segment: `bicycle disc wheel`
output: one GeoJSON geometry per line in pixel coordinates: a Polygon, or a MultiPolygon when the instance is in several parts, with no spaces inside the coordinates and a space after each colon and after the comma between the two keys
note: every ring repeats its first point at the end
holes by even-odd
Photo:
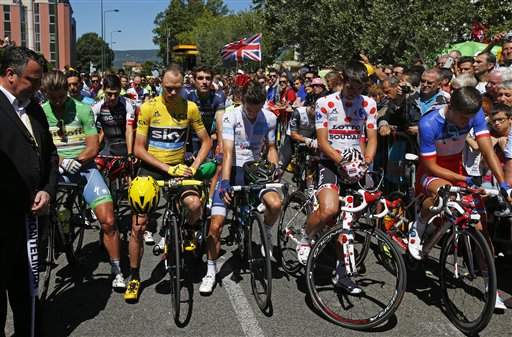
{"type": "Polygon", "coordinates": [[[177,222],[175,218],[170,218],[165,237],[166,245],[166,253],[167,267],[170,279],[171,301],[171,305],[175,322],[179,322],[180,315],[181,291],[181,245],[180,234],[177,222]]]}
{"type": "Polygon", "coordinates": [[[39,259],[40,263],[39,268],[39,276],[38,293],[41,303],[43,303],[47,300],[52,270],[55,258],[55,220],[56,222],[55,216],[51,216],[47,226],[39,234],[39,250],[40,254],[39,259]]]}
{"type": "Polygon", "coordinates": [[[306,277],[309,294],[315,306],[329,321],[344,327],[359,330],[365,330],[379,325],[388,320],[400,304],[405,291],[406,281],[406,273],[404,261],[393,243],[379,229],[371,229],[353,228],[355,259],[364,249],[368,238],[369,242],[366,257],[357,268],[357,272],[351,276],[352,281],[364,291],[357,295],[350,295],[335,284],[336,268],[340,247],[338,241],[343,229],[339,227],[335,227],[322,236],[313,247],[308,260],[306,272],[306,277]],[[383,253],[387,260],[386,266],[381,263],[383,253]],[[382,247],[387,247],[383,251],[382,247]]]}
{"type": "Polygon", "coordinates": [[[441,252],[440,261],[441,266],[440,281],[443,301],[446,313],[453,324],[466,334],[476,334],[485,328],[491,319],[494,309],[496,297],[497,281],[494,259],[489,246],[482,233],[473,229],[468,229],[450,235],[441,252]]]}
{"type": "Polygon", "coordinates": [[[307,218],[312,209],[310,201],[308,201],[306,195],[302,192],[296,191],[289,196],[285,202],[280,219],[278,227],[278,247],[280,263],[285,271],[291,275],[295,275],[302,267],[297,257],[296,248],[301,239],[301,232],[305,225],[307,218]]]}
{"type": "Polygon", "coordinates": [[[251,215],[252,221],[249,225],[249,232],[246,236],[246,250],[250,274],[251,274],[251,287],[258,306],[264,312],[270,305],[271,301],[272,279],[271,262],[270,258],[269,245],[263,223],[256,214],[251,215]]]}

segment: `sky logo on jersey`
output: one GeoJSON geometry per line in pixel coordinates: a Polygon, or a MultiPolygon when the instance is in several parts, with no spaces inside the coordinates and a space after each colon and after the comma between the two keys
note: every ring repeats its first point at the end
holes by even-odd
{"type": "Polygon", "coordinates": [[[185,137],[187,128],[162,128],[150,127],[149,134],[149,145],[153,147],[162,149],[171,150],[178,150],[183,148],[185,143],[185,137]]]}

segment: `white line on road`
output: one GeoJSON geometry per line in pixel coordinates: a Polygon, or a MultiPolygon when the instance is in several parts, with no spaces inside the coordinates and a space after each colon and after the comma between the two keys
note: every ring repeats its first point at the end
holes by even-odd
{"type": "MultiPolygon", "coordinates": [[[[265,337],[264,333],[259,324],[254,312],[251,307],[240,285],[233,281],[231,278],[232,273],[231,273],[222,279],[222,284],[227,293],[238,320],[246,337],[265,337]]],[[[218,260],[217,270],[221,270],[222,266],[226,259],[222,256],[218,260]]]]}

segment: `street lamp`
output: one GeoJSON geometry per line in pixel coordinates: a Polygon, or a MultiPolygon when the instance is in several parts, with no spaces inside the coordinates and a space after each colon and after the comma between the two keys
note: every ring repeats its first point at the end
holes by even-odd
{"type": "MultiPolygon", "coordinates": [[[[112,34],[116,33],[120,33],[124,32],[120,29],[116,30],[114,30],[110,31],[110,50],[111,48],[113,53],[114,51],[114,43],[116,42],[112,41],[112,34]]],[[[112,60],[109,61],[112,63],[112,60]]]]}
{"type": "MultiPolygon", "coordinates": [[[[114,9],[110,10],[103,10],[102,13],[101,27],[102,33],[102,38],[104,42],[105,40],[105,14],[111,12],[119,12],[119,9],[114,9]]],[[[101,56],[102,71],[104,71],[105,65],[104,60],[105,62],[105,51],[104,44],[102,44],[102,58],[101,56]]],[[[101,8],[103,8],[103,1],[101,1],[101,8]]]]}
{"type": "Polygon", "coordinates": [[[121,30],[113,30],[115,31],[111,31],[110,34],[110,45],[112,49],[113,41],[112,43],[113,39],[113,33],[120,33],[123,31],[121,30]]]}

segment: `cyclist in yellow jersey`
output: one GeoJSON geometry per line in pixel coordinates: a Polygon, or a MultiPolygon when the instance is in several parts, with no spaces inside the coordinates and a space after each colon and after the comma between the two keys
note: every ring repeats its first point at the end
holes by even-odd
{"type": "MultiPolygon", "coordinates": [[[[138,176],[151,176],[157,180],[168,179],[172,177],[192,177],[209,152],[212,145],[211,140],[202,122],[200,114],[196,104],[184,99],[180,94],[183,84],[183,76],[178,66],[172,65],[164,72],[162,84],[163,89],[162,95],[152,99],[141,106],[137,127],[134,148],[134,153],[142,162],[138,176]],[[190,125],[194,130],[201,142],[201,147],[192,165],[188,166],[184,164],[185,145],[190,125]]],[[[129,247],[131,278],[125,293],[125,301],[136,301],[139,295],[140,285],[139,267],[143,252],[143,234],[148,221],[149,214],[133,215],[131,236],[129,247]]],[[[183,204],[188,210],[188,224],[192,226],[200,219],[202,210],[199,191],[195,188],[187,187],[180,191],[183,204]]]]}

